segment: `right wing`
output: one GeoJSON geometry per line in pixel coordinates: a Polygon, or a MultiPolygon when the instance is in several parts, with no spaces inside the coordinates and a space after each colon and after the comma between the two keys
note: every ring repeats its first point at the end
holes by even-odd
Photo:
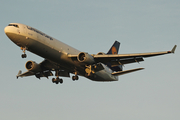
{"type": "Polygon", "coordinates": [[[34,73],[30,71],[28,71],[24,73],[22,73],[21,69],[16,76],[17,78],[20,77],[29,76],[34,75],[34,73]]]}
{"type": "Polygon", "coordinates": [[[19,70],[17,77],[16,75],[17,79],[19,77],[25,77],[34,75],[38,78],[40,79],[42,77],[46,77],[48,78],[49,76],[53,76],[53,73],[51,71],[57,70],[61,71],[57,73],[59,74],[57,75],[65,77],[70,77],[69,72],[65,70],[59,69],[59,66],[54,63],[47,60],[45,60],[40,63],[39,64],[42,69],[41,71],[30,71],[30,70],[26,72],[22,73],[21,69],[20,72],[19,70]]]}
{"type": "Polygon", "coordinates": [[[47,71],[37,72],[28,71],[24,73],[22,73],[21,69],[16,77],[18,78],[19,77],[25,77],[34,75],[38,78],[40,79],[42,77],[47,77],[48,79],[48,76],[53,76],[53,73],[51,71],[47,71]]]}

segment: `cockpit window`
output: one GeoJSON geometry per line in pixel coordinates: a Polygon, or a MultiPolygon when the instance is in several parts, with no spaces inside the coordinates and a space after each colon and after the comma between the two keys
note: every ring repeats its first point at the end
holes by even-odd
{"type": "Polygon", "coordinates": [[[7,26],[13,26],[19,28],[19,26],[15,24],[10,24],[7,26]]]}

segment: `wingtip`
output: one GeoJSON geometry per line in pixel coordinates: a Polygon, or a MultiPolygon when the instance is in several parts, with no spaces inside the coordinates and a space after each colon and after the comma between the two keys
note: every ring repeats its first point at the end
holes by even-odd
{"type": "Polygon", "coordinates": [[[177,45],[175,45],[171,51],[171,53],[175,53],[175,52],[177,45]]]}
{"type": "Polygon", "coordinates": [[[20,69],[17,75],[16,74],[17,80],[22,72],[20,69]]]}
{"type": "Polygon", "coordinates": [[[142,70],[146,68],[140,68],[142,70]]]}
{"type": "Polygon", "coordinates": [[[142,70],[146,68],[144,68],[139,68],[136,70],[142,70]]]}

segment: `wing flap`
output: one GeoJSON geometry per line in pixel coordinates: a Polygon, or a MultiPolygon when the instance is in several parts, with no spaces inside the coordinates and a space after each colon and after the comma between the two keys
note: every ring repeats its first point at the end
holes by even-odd
{"type": "Polygon", "coordinates": [[[111,67],[115,67],[115,66],[127,64],[132,63],[138,62],[138,63],[142,61],[143,61],[145,60],[141,57],[139,58],[131,58],[125,59],[121,59],[118,61],[112,61],[111,63],[111,67]]]}
{"type": "Polygon", "coordinates": [[[44,77],[48,78],[49,76],[53,76],[53,73],[50,71],[45,71],[41,72],[35,73],[35,76],[40,79],[42,77],[44,77]]]}
{"type": "Polygon", "coordinates": [[[36,72],[28,71],[23,73],[22,74],[21,69],[16,77],[18,78],[19,77],[25,77],[34,75],[38,78],[44,77],[53,76],[53,73],[50,71],[45,71],[34,73],[36,72]]]}

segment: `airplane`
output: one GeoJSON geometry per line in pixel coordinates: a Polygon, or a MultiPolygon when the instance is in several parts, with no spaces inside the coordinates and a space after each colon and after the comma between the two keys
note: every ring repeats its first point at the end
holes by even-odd
{"type": "Polygon", "coordinates": [[[22,73],[21,69],[18,73],[17,78],[22,77],[33,76],[33,75],[37,78],[53,76],[53,72],[55,72],[55,78],[52,78],[52,82],[56,84],[63,83],[63,79],[58,77],[70,77],[70,74],[74,74],[71,79],[74,81],[79,79],[79,76],[83,76],[93,81],[105,82],[110,81],[118,81],[118,76],[121,75],[137,71],[144,69],[145,68],[139,68],[128,70],[123,70],[123,65],[133,63],[138,63],[144,61],[143,57],[144,58],[173,53],[175,52],[177,45],[174,46],[171,51],[155,52],[146,53],[124,54],[118,54],[120,43],[116,40],[110,49],[107,53],[101,52],[94,54],[90,54],[86,52],[82,52],[44,33],[34,28],[24,24],[16,23],[11,23],[4,28],[5,33],[10,40],[18,46],[20,47],[23,53],[21,56],[23,58],[27,58],[26,51],[29,51],[45,59],[41,63],[37,63],[33,61],[26,61],[25,67],[29,71],[22,73]]]}

